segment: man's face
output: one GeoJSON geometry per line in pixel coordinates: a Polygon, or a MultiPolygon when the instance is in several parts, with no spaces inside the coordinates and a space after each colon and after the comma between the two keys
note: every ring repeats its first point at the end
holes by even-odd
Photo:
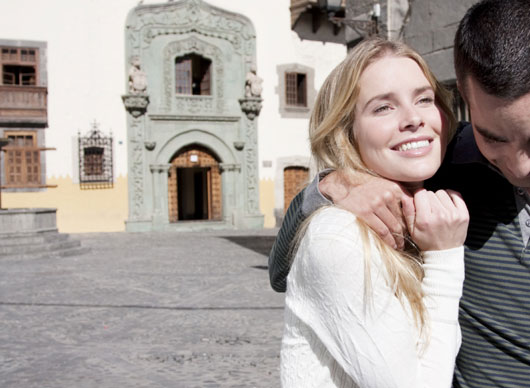
{"type": "Polygon", "coordinates": [[[486,93],[472,77],[468,77],[466,81],[466,99],[469,106],[474,135],[477,144],[483,156],[499,169],[512,185],[530,189],[530,93],[523,96],[513,101],[508,101],[486,93]]]}

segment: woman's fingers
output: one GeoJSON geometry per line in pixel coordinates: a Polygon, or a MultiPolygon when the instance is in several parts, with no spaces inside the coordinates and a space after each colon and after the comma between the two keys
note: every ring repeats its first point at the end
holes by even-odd
{"type": "Polygon", "coordinates": [[[412,236],[414,233],[415,221],[416,215],[416,211],[413,198],[408,196],[403,196],[402,201],[401,199],[403,216],[404,216],[407,228],[412,236]]]}

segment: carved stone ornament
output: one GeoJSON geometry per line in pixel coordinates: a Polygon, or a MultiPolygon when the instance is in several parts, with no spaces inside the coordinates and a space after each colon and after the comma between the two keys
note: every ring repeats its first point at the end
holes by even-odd
{"type": "Polygon", "coordinates": [[[125,108],[132,116],[136,118],[142,115],[146,112],[149,101],[149,95],[132,95],[123,95],[122,98],[125,108]]]}
{"type": "Polygon", "coordinates": [[[154,141],[145,141],[144,144],[145,148],[149,151],[150,151],[154,150],[156,146],[156,142],[154,141]]]}
{"type": "Polygon", "coordinates": [[[244,146],[245,146],[245,142],[243,141],[234,141],[233,144],[235,149],[239,151],[243,150],[244,146]]]}
{"type": "Polygon", "coordinates": [[[255,117],[258,116],[262,107],[262,101],[264,100],[258,97],[249,97],[247,98],[239,99],[242,111],[246,114],[248,119],[253,121],[255,117]]]}
{"type": "Polygon", "coordinates": [[[219,48],[201,40],[195,37],[190,37],[188,39],[172,42],[164,49],[164,82],[165,86],[164,97],[164,109],[166,112],[175,111],[181,114],[211,114],[215,112],[222,113],[224,108],[224,92],[223,88],[224,70],[224,64],[222,58],[222,52],[219,48]],[[212,61],[212,95],[208,96],[202,96],[194,95],[190,96],[182,95],[175,95],[174,65],[176,57],[187,55],[191,53],[198,54],[212,61]]]}
{"type": "Polygon", "coordinates": [[[244,55],[252,55],[255,50],[255,31],[249,19],[241,15],[212,6],[201,0],[184,0],[182,1],[151,5],[142,5],[136,8],[134,13],[128,18],[126,27],[128,31],[129,39],[133,49],[141,48],[142,43],[147,46],[158,36],[169,35],[181,35],[193,32],[205,36],[222,39],[230,42],[236,51],[244,55]]]}
{"type": "Polygon", "coordinates": [[[219,169],[221,173],[225,172],[226,171],[230,171],[241,172],[241,164],[237,163],[237,164],[224,163],[220,163],[219,165],[219,169]]]}

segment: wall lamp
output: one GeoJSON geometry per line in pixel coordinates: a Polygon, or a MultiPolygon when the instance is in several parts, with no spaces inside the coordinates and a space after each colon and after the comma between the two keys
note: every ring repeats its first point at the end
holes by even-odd
{"type": "Polygon", "coordinates": [[[379,21],[381,14],[381,8],[378,2],[374,3],[370,12],[368,13],[369,19],[353,19],[348,17],[349,12],[345,12],[345,17],[337,17],[336,14],[340,11],[345,9],[342,6],[343,0],[326,0],[326,7],[329,19],[332,23],[340,27],[345,25],[353,29],[361,36],[371,36],[379,34],[379,21]]]}

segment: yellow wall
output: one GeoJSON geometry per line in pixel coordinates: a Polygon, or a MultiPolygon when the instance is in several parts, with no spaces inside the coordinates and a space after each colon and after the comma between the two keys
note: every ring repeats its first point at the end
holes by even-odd
{"type": "Polygon", "coordinates": [[[274,206],[274,181],[270,179],[264,179],[260,181],[259,191],[260,193],[260,210],[264,216],[264,228],[271,228],[275,227],[274,206]]]}
{"type": "MultiPolygon", "coordinates": [[[[49,188],[41,192],[1,193],[2,207],[7,208],[25,208],[29,207],[36,208],[57,208],[57,226],[60,232],[67,233],[108,232],[125,231],[124,223],[128,216],[127,177],[116,178],[113,189],[99,189],[81,190],[79,184],[74,184],[70,177],[65,178],[47,178],[47,184],[58,186],[54,188],[49,188]]],[[[264,216],[264,227],[269,228],[275,227],[274,206],[274,181],[269,179],[260,180],[260,209],[264,216]]]]}
{"type": "Polygon", "coordinates": [[[48,178],[46,184],[58,186],[54,188],[49,188],[42,192],[2,193],[2,208],[24,208],[28,207],[35,208],[41,207],[50,208],[57,208],[57,226],[60,232],[65,233],[108,232],[124,231],[128,212],[127,177],[120,177],[115,180],[113,189],[97,189],[81,190],[79,184],[74,184],[70,177],[64,178],[48,178]]]}

